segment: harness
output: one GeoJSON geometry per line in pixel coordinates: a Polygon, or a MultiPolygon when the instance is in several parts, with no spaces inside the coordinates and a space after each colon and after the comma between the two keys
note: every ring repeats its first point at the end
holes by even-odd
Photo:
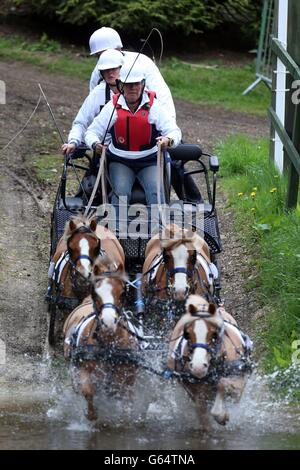
{"type": "Polygon", "coordinates": [[[190,286],[186,293],[186,298],[190,292],[191,293],[195,292],[197,287],[198,282],[203,292],[203,295],[208,302],[214,303],[216,300],[212,292],[213,282],[218,276],[218,272],[216,266],[212,263],[208,263],[202,255],[195,250],[194,251],[191,261],[192,267],[190,270],[185,267],[178,267],[170,269],[165,268],[168,261],[168,257],[165,253],[165,250],[160,256],[154,258],[153,263],[157,260],[157,261],[149,270],[146,274],[150,273],[149,280],[149,286],[148,291],[153,294],[160,292],[164,290],[170,293],[172,289],[172,284],[171,279],[175,274],[180,273],[186,274],[189,281],[190,286]],[[163,265],[167,280],[165,288],[159,288],[155,281],[160,265],[163,265]],[[208,285],[201,277],[199,270],[198,262],[204,270],[208,281],[208,285]]]}
{"type": "MultiPolygon", "coordinates": [[[[111,90],[109,85],[106,81],[105,88],[105,101],[104,105],[101,105],[99,109],[99,113],[100,113],[106,103],[107,104],[111,99],[111,90]]],[[[98,84],[102,81],[101,79],[98,84]]]]}
{"type": "MultiPolygon", "coordinates": [[[[92,266],[93,260],[87,255],[80,255],[73,260],[71,258],[71,252],[69,244],[73,236],[79,233],[94,233],[90,228],[83,226],[76,229],[71,235],[67,242],[67,250],[61,255],[56,264],[50,262],[48,277],[53,280],[55,287],[56,295],[51,299],[52,303],[57,304],[61,301],[63,303],[69,303],[73,309],[78,303],[78,299],[85,297],[90,292],[90,279],[83,276],[77,269],[77,264],[80,260],[85,259],[89,261],[92,266]],[[61,296],[64,286],[66,280],[68,275],[70,276],[71,283],[73,291],[76,292],[76,299],[68,298],[61,296]]],[[[101,248],[101,240],[98,240],[99,254],[102,257],[105,253],[101,248]]]]}
{"type": "Polygon", "coordinates": [[[160,135],[154,124],[149,124],[149,113],[154,101],[156,95],[154,91],[147,91],[149,98],[149,102],[144,104],[140,109],[133,114],[131,111],[123,108],[118,102],[119,94],[114,95],[113,101],[117,114],[117,120],[111,130],[112,140],[114,147],[124,151],[140,151],[152,149],[155,151],[156,147],[156,138],[160,135]]]}
{"type": "MultiPolygon", "coordinates": [[[[240,328],[231,322],[225,320],[218,334],[218,338],[213,346],[207,343],[194,343],[188,344],[188,338],[184,329],[183,335],[176,338],[177,342],[172,353],[175,368],[174,370],[168,369],[164,372],[164,377],[167,378],[175,377],[185,383],[195,383],[193,384],[208,382],[214,383],[221,377],[241,375],[245,373],[253,371],[253,365],[250,359],[250,355],[252,348],[252,343],[248,336],[242,332],[240,328]],[[208,372],[204,378],[200,379],[193,376],[190,372],[186,370],[186,365],[190,360],[189,356],[184,356],[184,350],[187,345],[190,352],[197,348],[205,349],[211,356],[211,362],[208,372]],[[226,361],[226,352],[221,357],[220,353],[225,335],[230,340],[239,358],[232,361],[226,361]],[[225,330],[225,324],[228,324],[237,329],[243,340],[243,345],[244,351],[242,352],[234,345],[230,337],[225,330]]],[[[191,321],[199,319],[211,318],[211,315],[206,312],[206,310],[202,310],[192,314],[195,319],[191,321]]]]}

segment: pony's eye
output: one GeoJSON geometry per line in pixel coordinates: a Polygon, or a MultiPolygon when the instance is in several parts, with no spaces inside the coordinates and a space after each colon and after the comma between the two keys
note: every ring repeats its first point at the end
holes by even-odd
{"type": "Polygon", "coordinates": [[[184,339],[188,340],[189,338],[189,334],[187,330],[184,330],[183,335],[184,339]]]}
{"type": "Polygon", "coordinates": [[[216,342],[218,338],[218,336],[217,332],[213,334],[211,340],[213,341],[211,342],[216,342]]]}
{"type": "Polygon", "coordinates": [[[170,262],[170,256],[169,255],[165,255],[164,258],[164,263],[167,264],[170,262]]]}
{"type": "Polygon", "coordinates": [[[98,256],[100,252],[100,244],[99,244],[95,247],[94,252],[95,256],[98,256]]]}

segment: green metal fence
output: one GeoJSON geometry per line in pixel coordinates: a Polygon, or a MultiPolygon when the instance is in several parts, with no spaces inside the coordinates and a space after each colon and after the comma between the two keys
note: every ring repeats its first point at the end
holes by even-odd
{"type": "MultiPolygon", "coordinates": [[[[272,106],[268,110],[271,121],[271,125],[278,135],[283,145],[288,161],[289,174],[287,198],[286,205],[288,209],[295,208],[297,204],[299,186],[300,164],[300,104],[294,102],[292,111],[293,115],[293,122],[291,136],[281,122],[272,106]]],[[[286,67],[291,76],[295,80],[300,80],[300,68],[288,52],[285,50],[280,41],[273,37],[271,44],[271,48],[276,57],[278,57],[286,67]]],[[[272,154],[271,158],[275,158],[272,154]]]]}
{"type": "Polygon", "coordinates": [[[251,91],[262,81],[270,88],[272,83],[272,74],[271,53],[271,49],[270,45],[271,37],[273,31],[274,15],[274,0],[264,0],[261,22],[260,34],[256,60],[256,79],[242,94],[245,95],[251,91]]]}

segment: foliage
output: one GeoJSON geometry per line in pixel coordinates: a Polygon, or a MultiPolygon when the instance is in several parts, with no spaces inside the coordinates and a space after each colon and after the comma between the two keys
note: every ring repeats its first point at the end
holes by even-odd
{"type": "Polygon", "coordinates": [[[284,368],[291,364],[292,356],[293,341],[300,338],[299,288],[300,256],[299,242],[300,236],[300,208],[293,212],[285,212],[284,207],[286,192],[286,178],[281,177],[273,166],[269,164],[267,138],[255,141],[243,136],[234,136],[219,146],[218,151],[220,156],[223,179],[223,186],[230,192],[229,205],[235,208],[237,231],[253,253],[253,260],[257,273],[251,275],[247,282],[248,287],[255,290],[256,296],[265,311],[264,324],[260,332],[260,339],[265,343],[265,353],[263,363],[266,370],[271,370],[275,367],[284,368]]]}
{"type": "Polygon", "coordinates": [[[43,33],[39,41],[30,42],[30,43],[27,41],[23,41],[20,46],[22,49],[27,50],[34,52],[38,51],[49,52],[59,52],[61,49],[60,43],[52,39],[49,39],[46,33],[43,33]]]}
{"type": "Polygon", "coordinates": [[[126,33],[144,33],[151,27],[158,27],[163,32],[178,32],[188,35],[192,33],[201,33],[225,23],[230,23],[241,26],[257,22],[261,7],[261,0],[252,1],[248,0],[179,0],[175,2],[171,0],[128,0],[124,3],[120,0],[54,0],[50,2],[46,0],[10,0],[10,4],[17,8],[17,11],[27,14],[35,15],[59,22],[77,25],[91,24],[108,25],[126,33]]]}

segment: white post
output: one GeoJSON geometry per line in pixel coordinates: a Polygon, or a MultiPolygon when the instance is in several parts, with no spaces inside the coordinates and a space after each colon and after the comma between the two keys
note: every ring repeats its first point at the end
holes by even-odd
{"type": "MultiPolygon", "coordinates": [[[[286,68],[279,58],[277,58],[277,66],[276,89],[276,112],[284,128],[285,125],[285,110],[286,88],[286,68]]],[[[287,48],[287,40],[288,18],[288,0],[278,0],[278,39],[282,44],[285,49],[287,48]]],[[[275,153],[274,157],[275,163],[281,174],[283,171],[283,164],[284,158],[283,145],[277,133],[275,133],[275,153]]]]}

